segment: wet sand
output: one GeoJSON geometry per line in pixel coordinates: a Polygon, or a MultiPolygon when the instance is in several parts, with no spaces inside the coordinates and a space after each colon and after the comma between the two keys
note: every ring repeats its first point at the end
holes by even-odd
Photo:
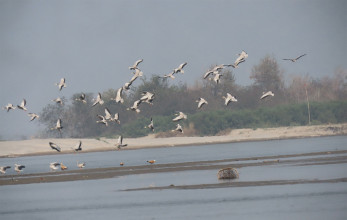
{"type": "MultiPolygon", "coordinates": [[[[181,137],[155,138],[155,135],[151,135],[139,138],[125,138],[122,142],[129,145],[123,149],[126,150],[131,150],[144,148],[167,147],[176,146],[199,145],[237,142],[270,140],[279,139],[301,138],[308,137],[330,136],[337,135],[347,135],[347,123],[343,124],[337,124],[306,126],[298,126],[271,128],[247,129],[236,129],[225,135],[219,136],[189,137],[179,136],[181,137]]],[[[110,139],[104,138],[96,139],[75,139],[70,138],[66,139],[35,139],[19,141],[0,141],[0,157],[13,157],[33,155],[38,155],[55,154],[60,153],[51,149],[48,143],[53,142],[59,145],[62,149],[61,153],[73,153],[73,147],[81,140],[83,149],[82,152],[91,152],[116,150],[117,139],[110,139]]]]}
{"type": "MultiPolygon", "coordinates": [[[[172,172],[198,170],[216,170],[216,179],[217,177],[217,171],[222,168],[229,167],[233,167],[237,169],[245,167],[256,166],[260,167],[269,165],[276,166],[290,165],[297,166],[305,166],[347,163],[347,150],[329,151],[299,154],[292,154],[272,156],[256,157],[230,159],[207,161],[190,162],[167,164],[158,164],[139,166],[131,166],[87,169],[59,171],[55,171],[43,173],[10,175],[4,175],[0,176],[0,185],[13,185],[22,184],[41,183],[58,182],[82,180],[90,180],[112,178],[129,175],[144,174],[166,172],[172,172]]],[[[323,179],[308,179],[286,180],[252,181],[223,181],[213,184],[202,184],[177,186],[171,185],[167,186],[126,189],[126,191],[143,190],[185,189],[219,188],[230,187],[240,187],[255,186],[274,185],[316,183],[324,183],[347,182],[347,178],[323,179]]]]}

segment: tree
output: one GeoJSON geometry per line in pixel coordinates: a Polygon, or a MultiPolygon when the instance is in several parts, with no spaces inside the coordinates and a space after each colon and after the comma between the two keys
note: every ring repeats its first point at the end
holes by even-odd
{"type": "Polygon", "coordinates": [[[254,80],[255,80],[255,85],[260,87],[263,91],[269,90],[278,91],[283,90],[284,86],[283,73],[280,69],[280,68],[275,58],[271,57],[268,54],[266,57],[261,60],[259,64],[254,66],[252,70],[250,78],[254,80]]]}

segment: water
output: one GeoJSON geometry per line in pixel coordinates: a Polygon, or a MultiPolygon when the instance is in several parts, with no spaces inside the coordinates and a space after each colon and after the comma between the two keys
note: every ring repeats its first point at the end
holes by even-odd
{"type": "MultiPolygon", "coordinates": [[[[347,183],[342,182],[334,183],[326,183],[260,186],[177,190],[179,189],[123,191],[129,189],[175,185],[213,184],[223,182],[216,179],[216,170],[189,170],[187,171],[130,175],[107,179],[33,184],[0,186],[0,213],[1,219],[179,219],[321,219],[346,219],[347,213],[347,183]]],[[[158,163],[167,163],[214,160],[236,158],[294,154],[325,151],[347,150],[347,136],[254,142],[183,147],[92,153],[13,158],[0,158],[0,165],[17,162],[26,165],[25,173],[47,172],[49,162],[60,161],[74,169],[77,160],[86,161],[89,168],[119,166],[119,162],[123,161],[127,166],[134,165],[144,165],[148,159],[156,159],[158,163]]],[[[236,181],[259,181],[309,179],[329,179],[347,177],[346,163],[338,163],[322,165],[303,166],[299,163],[279,164],[264,166],[253,166],[240,168],[240,178],[236,181]]]]}

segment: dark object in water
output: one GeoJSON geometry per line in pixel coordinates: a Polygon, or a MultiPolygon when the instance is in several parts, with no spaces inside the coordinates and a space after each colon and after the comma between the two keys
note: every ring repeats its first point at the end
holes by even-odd
{"type": "Polygon", "coordinates": [[[224,169],[220,169],[217,174],[218,179],[235,179],[239,178],[239,174],[237,170],[234,168],[222,168],[224,169]]]}

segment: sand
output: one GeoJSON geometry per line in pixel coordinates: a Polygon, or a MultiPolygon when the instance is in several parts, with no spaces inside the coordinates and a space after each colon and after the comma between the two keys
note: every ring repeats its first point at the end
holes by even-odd
{"type": "MultiPolygon", "coordinates": [[[[139,138],[127,138],[123,139],[123,142],[129,145],[123,149],[126,150],[160,147],[196,145],[197,145],[251,141],[282,139],[325,136],[342,135],[347,135],[347,123],[343,124],[316,125],[314,126],[298,126],[271,128],[249,129],[238,129],[232,130],[229,134],[220,136],[188,137],[183,136],[179,137],[157,138],[153,135],[139,138]]],[[[13,157],[31,155],[54,154],[59,153],[51,149],[48,143],[51,142],[58,144],[62,149],[62,153],[73,153],[73,147],[81,140],[82,144],[83,152],[91,152],[116,150],[117,139],[110,139],[104,138],[94,139],[76,139],[69,138],[65,139],[35,139],[16,141],[0,141],[0,157],[13,157]]]]}

